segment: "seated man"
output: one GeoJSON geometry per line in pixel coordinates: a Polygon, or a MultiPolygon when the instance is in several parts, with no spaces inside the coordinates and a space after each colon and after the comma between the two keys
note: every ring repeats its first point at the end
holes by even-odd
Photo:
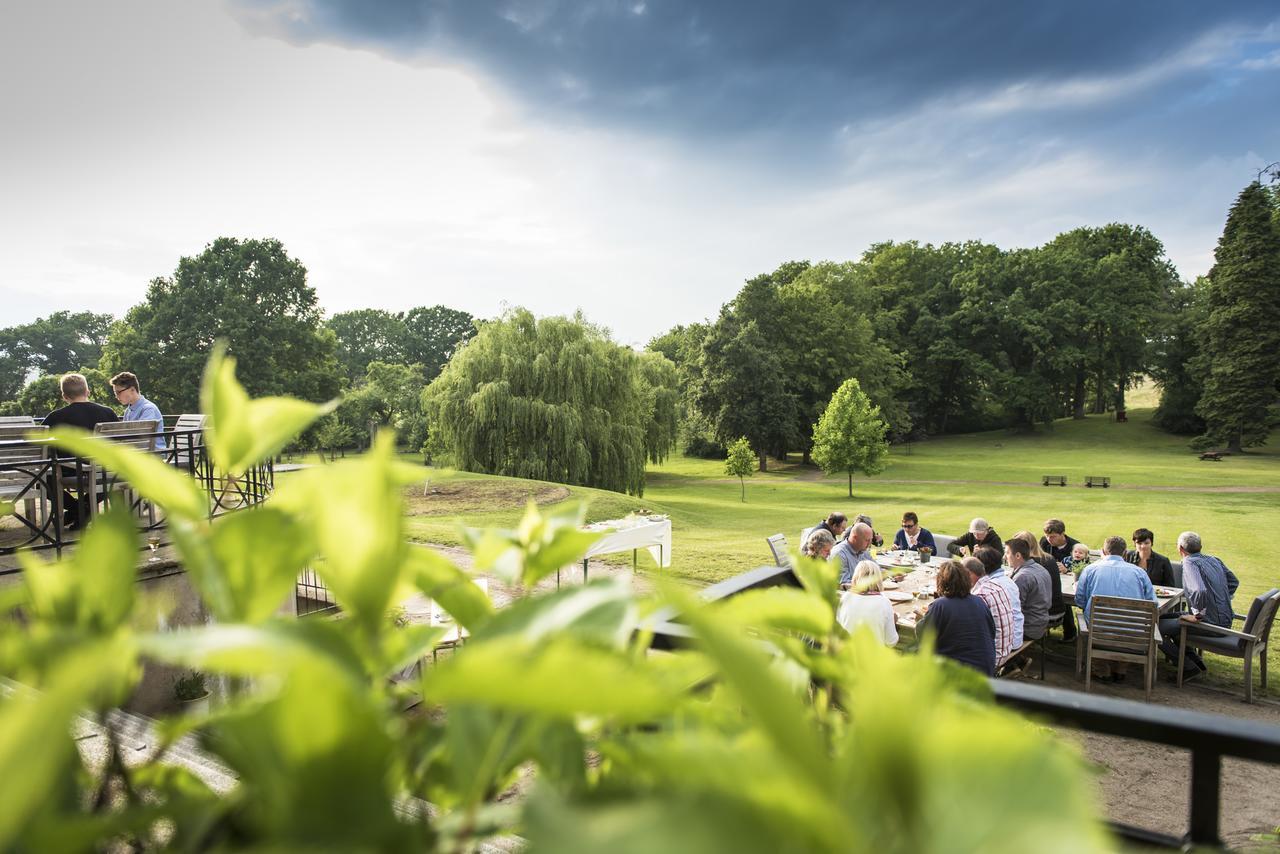
{"type": "MultiPolygon", "coordinates": [[[[1065,534],[1065,524],[1061,519],[1048,519],[1043,526],[1044,535],[1040,541],[1041,550],[1050,555],[1058,566],[1045,566],[1047,571],[1062,573],[1069,571],[1078,562],[1074,557],[1076,548],[1081,545],[1077,540],[1065,534]]],[[[1072,641],[1077,634],[1073,611],[1069,608],[1065,608],[1063,620],[1063,641],[1072,641]]],[[[1087,546],[1083,551],[1087,563],[1088,551],[1087,546]]],[[[1075,571],[1080,571],[1084,567],[1078,566],[1075,571]]]]}
{"type": "Polygon", "coordinates": [[[970,524],[968,533],[953,540],[947,547],[949,552],[955,556],[962,556],[966,554],[976,554],[978,547],[987,546],[994,548],[998,556],[1003,545],[1002,541],[994,529],[990,527],[986,520],[979,517],[972,520],[970,524]]]}
{"type": "Polygon", "coordinates": [[[1011,606],[1012,630],[1009,635],[1010,651],[1018,649],[1024,643],[1024,616],[1020,605],[1021,595],[1015,583],[1005,571],[1000,552],[989,546],[978,546],[973,556],[983,564],[986,570],[986,579],[1003,590],[1011,606]]]}
{"type": "Polygon", "coordinates": [[[1047,630],[1052,599],[1052,580],[1047,570],[1030,557],[1030,544],[1018,537],[1013,537],[1004,543],[1005,561],[1012,569],[1013,580],[1019,592],[1020,604],[1024,619],[1024,640],[1039,640],[1047,630]]]}
{"type": "MultiPolygon", "coordinates": [[[[1098,561],[1087,566],[1078,577],[1075,598],[1076,604],[1084,612],[1086,631],[1092,598],[1097,595],[1156,601],[1154,589],[1146,573],[1124,560],[1125,542],[1122,537],[1112,536],[1106,539],[1103,546],[1103,557],[1098,561]]],[[[1124,664],[1111,663],[1112,678],[1116,681],[1124,680],[1124,664]]]]}
{"type": "MultiPolygon", "coordinates": [[[[90,431],[99,423],[119,421],[117,415],[110,408],[90,401],[88,384],[85,377],[78,373],[68,373],[61,378],[60,389],[66,405],[47,414],[43,422],[46,427],[70,426],[90,431]]],[[[78,527],[89,515],[89,497],[83,493],[89,490],[88,483],[76,483],[78,467],[63,465],[61,469],[64,484],[74,483],[81,496],[78,500],[69,491],[63,490],[63,525],[71,528],[78,527]]]]}
{"type": "Polygon", "coordinates": [[[933,555],[937,553],[936,543],[930,531],[920,526],[917,514],[909,511],[902,515],[902,526],[895,536],[894,545],[895,549],[919,551],[921,547],[927,547],[933,555]]]}
{"type": "Polygon", "coordinates": [[[163,450],[166,446],[162,433],[163,429],[163,417],[158,407],[152,402],[141,395],[137,378],[133,373],[125,371],[117,374],[109,379],[117,400],[126,406],[122,420],[126,422],[133,421],[155,420],[157,424],[156,430],[157,434],[156,449],[163,450]]]}
{"type": "MultiPolygon", "coordinates": [[[[1202,553],[1202,541],[1198,534],[1188,531],[1179,535],[1177,543],[1183,567],[1183,588],[1190,610],[1190,615],[1161,617],[1160,630],[1163,637],[1161,648],[1167,658],[1177,666],[1178,645],[1182,620],[1188,623],[1188,644],[1192,643],[1196,633],[1195,623],[1206,623],[1225,628],[1231,628],[1234,613],[1231,600],[1239,584],[1238,580],[1218,557],[1202,553]]],[[[1191,649],[1187,649],[1186,658],[1195,667],[1184,678],[1197,676],[1207,669],[1200,655],[1191,649]]]]}
{"type": "Polygon", "coordinates": [[[1014,621],[1014,613],[1017,607],[1010,599],[1005,589],[987,577],[986,567],[980,559],[971,556],[963,559],[962,564],[969,573],[973,584],[971,592],[986,603],[994,621],[996,630],[995,641],[996,664],[997,668],[1003,665],[1015,648],[1013,644],[1015,626],[1014,621]]]}
{"type": "Polygon", "coordinates": [[[871,542],[872,530],[870,526],[864,523],[857,523],[851,528],[848,538],[835,546],[830,553],[828,560],[840,562],[839,585],[843,588],[850,583],[858,563],[864,560],[875,562],[873,557],[868,550],[871,542]]]}
{"type": "Polygon", "coordinates": [[[834,541],[838,542],[844,537],[848,527],[847,518],[844,513],[832,512],[825,520],[821,521],[815,526],[814,530],[822,529],[828,531],[831,535],[834,541]]]}

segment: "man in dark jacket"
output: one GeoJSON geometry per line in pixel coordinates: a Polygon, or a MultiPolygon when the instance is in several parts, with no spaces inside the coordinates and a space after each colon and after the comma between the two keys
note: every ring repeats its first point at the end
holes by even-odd
{"type": "Polygon", "coordinates": [[[999,552],[1003,549],[1003,543],[995,530],[991,528],[985,519],[979,517],[972,520],[970,524],[968,533],[953,540],[947,547],[949,553],[955,556],[961,556],[974,553],[978,547],[989,546],[999,552]]]}

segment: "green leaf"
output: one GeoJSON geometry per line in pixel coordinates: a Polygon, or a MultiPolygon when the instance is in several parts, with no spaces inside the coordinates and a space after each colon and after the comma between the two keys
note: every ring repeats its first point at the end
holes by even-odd
{"type": "Polygon", "coordinates": [[[48,433],[47,440],[58,447],[77,456],[90,458],[107,470],[118,475],[127,482],[132,490],[161,507],[170,515],[192,520],[207,518],[209,510],[208,497],[195,480],[154,456],[123,444],[94,436],[84,431],[68,427],[58,427],[48,433]]]}
{"type": "Polygon", "coordinates": [[[464,536],[473,553],[476,568],[481,571],[493,570],[508,583],[531,588],[540,580],[581,560],[586,550],[604,534],[579,530],[585,518],[585,505],[579,503],[565,510],[544,516],[540,512],[535,502],[531,500],[517,529],[513,531],[483,530],[465,530],[464,536]]]}
{"type": "Polygon", "coordinates": [[[413,547],[409,553],[408,570],[416,587],[427,596],[438,602],[445,611],[453,617],[458,624],[474,632],[492,617],[494,610],[488,595],[464,572],[445,557],[429,547],[413,547]]]}
{"type": "Polygon", "coordinates": [[[128,620],[135,600],[136,576],[139,555],[137,533],[132,515],[124,503],[117,503],[90,524],[83,538],[69,557],[55,563],[47,563],[29,551],[20,553],[32,616],[38,620],[47,621],[66,628],[75,628],[92,635],[104,635],[115,631],[128,620]]]}
{"type": "Polygon", "coordinates": [[[638,623],[638,612],[633,595],[627,583],[620,579],[596,579],[586,585],[576,585],[538,596],[515,601],[494,615],[492,619],[475,632],[475,640],[515,636],[532,645],[557,636],[570,635],[582,641],[610,648],[623,648],[638,623]]]}
{"type": "Polygon", "coordinates": [[[306,565],[311,556],[311,547],[304,528],[283,510],[267,506],[248,509],[222,516],[213,523],[209,543],[219,580],[195,578],[202,591],[225,590],[226,599],[219,601],[206,597],[216,617],[223,622],[259,623],[273,616],[294,592],[298,574],[306,565]]]}
{"type": "Polygon", "coordinates": [[[638,664],[619,654],[561,637],[533,646],[517,636],[482,642],[472,641],[457,654],[424,674],[424,695],[434,703],[478,703],[497,708],[561,718],[584,716],[607,716],[620,721],[639,722],[666,715],[679,703],[680,695],[642,663],[638,664]]]}
{"type": "Polygon", "coordinates": [[[285,397],[270,397],[252,400],[235,378],[235,358],[225,356],[225,344],[220,342],[214,349],[206,366],[201,392],[201,406],[211,417],[211,428],[206,432],[205,441],[215,466],[233,476],[238,476],[254,465],[276,454],[316,420],[336,408],[338,400],[320,405],[285,397]]]}
{"type": "Polygon", "coordinates": [[[391,675],[417,662],[432,651],[440,639],[452,629],[445,626],[413,625],[400,628],[388,635],[383,644],[382,651],[386,660],[386,674],[391,675]]]}
{"type": "Polygon", "coordinates": [[[316,620],[297,621],[269,622],[259,626],[215,624],[193,629],[182,629],[138,636],[138,647],[143,654],[158,660],[195,669],[238,676],[271,676],[289,673],[293,668],[310,663],[328,667],[334,672],[361,684],[365,683],[365,668],[362,660],[344,633],[334,625],[316,620]]]}
{"type": "Polygon", "coordinates": [[[723,603],[718,609],[723,617],[744,626],[792,631],[818,638],[824,637],[834,629],[835,615],[831,606],[825,600],[806,591],[793,588],[776,587],[772,588],[745,591],[723,603]]]}

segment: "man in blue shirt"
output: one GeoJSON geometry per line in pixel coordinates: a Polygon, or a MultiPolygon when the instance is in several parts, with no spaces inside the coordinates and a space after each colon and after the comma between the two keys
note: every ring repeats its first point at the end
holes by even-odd
{"type": "Polygon", "coordinates": [[[1075,602],[1083,611],[1087,621],[1090,611],[1090,603],[1093,596],[1098,595],[1157,601],[1154,588],[1147,574],[1136,566],[1125,561],[1123,555],[1127,544],[1122,537],[1110,536],[1104,542],[1102,559],[1086,567],[1076,583],[1075,602]]]}
{"type": "MultiPolygon", "coordinates": [[[[1192,643],[1197,632],[1193,624],[1202,622],[1225,628],[1232,626],[1234,612],[1231,600],[1239,584],[1238,580],[1219,558],[1202,553],[1202,542],[1198,534],[1189,531],[1181,533],[1177,542],[1183,568],[1184,593],[1190,609],[1190,615],[1163,617],[1159,623],[1163,637],[1161,648],[1171,662],[1177,667],[1178,641],[1181,627],[1180,619],[1188,623],[1188,644],[1192,643]]],[[[1196,676],[1207,669],[1200,655],[1191,649],[1186,652],[1187,661],[1196,668],[1187,675],[1196,676]]]]}
{"type": "MultiPolygon", "coordinates": [[[[110,379],[117,400],[126,407],[122,420],[126,422],[132,421],[153,420],[157,421],[156,433],[161,434],[163,429],[163,417],[157,406],[141,394],[137,377],[133,373],[125,371],[117,374],[110,379]]],[[[162,450],[166,447],[163,436],[158,434],[156,445],[157,450],[162,450]]]]}

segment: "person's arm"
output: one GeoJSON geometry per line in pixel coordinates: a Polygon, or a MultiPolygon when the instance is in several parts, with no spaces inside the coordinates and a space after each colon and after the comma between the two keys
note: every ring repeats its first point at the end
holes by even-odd
{"type": "Polygon", "coordinates": [[[1183,560],[1183,571],[1184,593],[1192,615],[1198,618],[1205,612],[1206,601],[1206,591],[1200,570],[1195,560],[1183,560]]]}
{"type": "Polygon", "coordinates": [[[904,550],[908,547],[906,535],[904,530],[900,528],[895,535],[894,544],[895,549],[900,550],[904,550]]]}
{"type": "Polygon", "coordinates": [[[1231,599],[1239,586],[1239,580],[1223,562],[1223,567],[1227,582],[1228,588],[1228,599],[1231,599]]]}
{"type": "Polygon", "coordinates": [[[954,539],[947,547],[948,552],[954,556],[961,556],[963,553],[963,549],[971,543],[972,537],[969,533],[954,539]]]}
{"type": "Polygon", "coordinates": [[[1139,569],[1137,573],[1139,577],[1140,588],[1144,598],[1154,602],[1157,600],[1153,584],[1145,571],[1139,569]]]}
{"type": "Polygon", "coordinates": [[[1081,608],[1085,608],[1089,600],[1091,587],[1093,586],[1094,567],[1088,565],[1078,577],[1074,599],[1077,606],[1081,608]]]}
{"type": "Polygon", "coordinates": [[[885,637],[887,646],[893,646],[898,643],[899,639],[896,627],[896,618],[891,604],[886,598],[884,601],[886,606],[884,618],[886,625],[885,637]]]}

